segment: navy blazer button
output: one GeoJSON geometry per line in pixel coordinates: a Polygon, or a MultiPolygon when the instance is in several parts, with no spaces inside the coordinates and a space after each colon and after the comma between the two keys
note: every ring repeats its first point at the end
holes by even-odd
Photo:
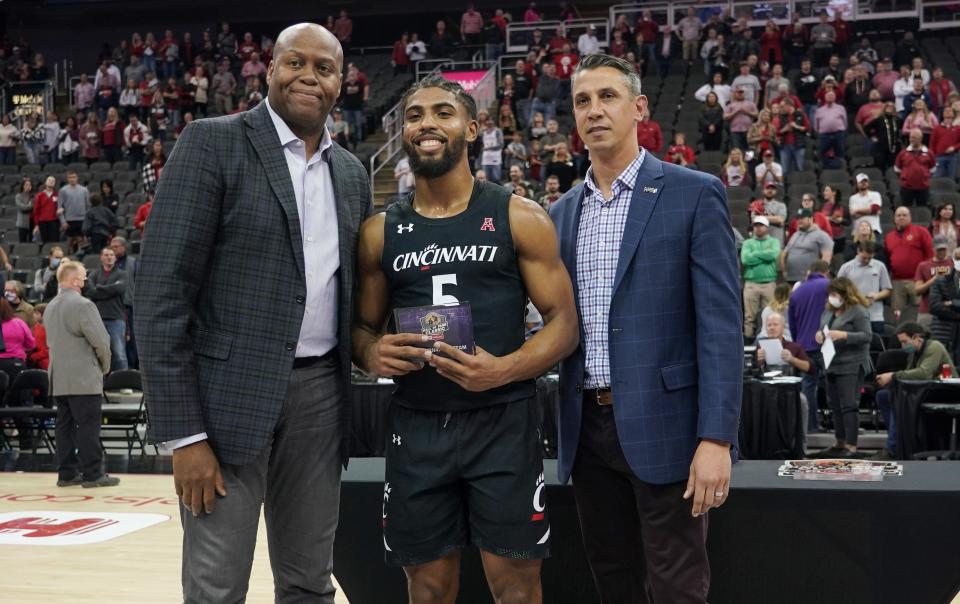
{"type": "Polygon", "coordinates": [[[287,351],[292,351],[296,349],[296,344],[291,342],[287,342],[289,343],[286,343],[285,347],[287,351]]]}
{"type": "Polygon", "coordinates": [[[305,302],[305,296],[301,295],[297,295],[299,296],[296,296],[295,301],[299,304],[304,304],[305,302]]]}
{"type": "Polygon", "coordinates": [[[582,392],[581,391],[581,386],[578,384],[577,386],[576,384],[575,391],[578,393],[582,392]]]}

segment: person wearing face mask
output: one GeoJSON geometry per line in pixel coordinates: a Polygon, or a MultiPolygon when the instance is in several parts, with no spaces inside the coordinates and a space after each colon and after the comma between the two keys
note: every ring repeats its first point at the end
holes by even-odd
{"type": "Polygon", "coordinates": [[[876,245],[873,241],[862,240],[857,243],[857,255],[851,260],[842,265],[836,276],[850,279],[856,286],[860,293],[870,301],[869,310],[869,316],[873,332],[882,335],[884,326],[883,309],[883,300],[891,296],[892,292],[892,284],[889,274],[885,265],[874,257],[876,252],[876,245]]]}
{"type": "Polygon", "coordinates": [[[872,335],[869,316],[867,310],[872,302],[863,296],[852,281],[845,277],[837,277],[828,286],[828,305],[821,318],[820,329],[815,336],[817,342],[822,345],[827,337],[833,341],[836,352],[831,364],[825,370],[827,402],[833,413],[836,444],[810,457],[819,458],[858,458],[857,450],[859,423],[858,413],[860,394],[865,375],[870,372],[872,367],[869,352],[872,335]]]}
{"type": "Polygon", "coordinates": [[[4,297],[10,304],[13,309],[15,315],[25,322],[28,326],[32,328],[34,324],[34,309],[32,305],[25,301],[25,288],[21,282],[14,280],[7,280],[4,286],[4,297]]]}
{"type": "Polygon", "coordinates": [[[48,302],[57,295],[58,289],[56,275],[57,270],[64,256],[64,250],[59,246],[55,246],[51,249],[46,261],[46,266],[37,270],[34,275],[33,292],[42,292],[41,298],[44,302],[48,302]]]}
{"type": "Polygon", "coordinates": [[[933,316],[931,327],[932,338],[943,344],[954,360],[959,352],[960,337],[960,248],[956,248],[953,255],[953,265],[950,272],[938,278],[929,289],[929,304],[930,312],[933,316]]]}
{"type": "Polygon", "coordinates": [[[881,373],[876,376],[876,384],[881,387],[876,392],[877,404],[886,424],[888,435],[885,449],[871,458],[885,460],[896,459],[896,442],[897,436],[895,418],[890,401],[890,392],[888,388],[894,380],[925,380],[934,379],[941,376],[944,365],[949,365],[951,376],[956,377],[957,372],[951,357],[942,343],[931,338],[924,328],[918,324],[909,322],[899,325],[896,335],[900,343],[901,350],[908,354],[906,369],[894,372],[881,373]]]}

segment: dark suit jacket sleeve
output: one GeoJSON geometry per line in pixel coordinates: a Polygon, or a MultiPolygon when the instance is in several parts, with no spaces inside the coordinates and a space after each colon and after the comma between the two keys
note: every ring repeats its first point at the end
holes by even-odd
{"type": "Polygon", "coordinates": [[[220,220],[223,186],[218,165],[219,155],[214,147],[216,132],[199,120],[186,127],[165,167],[145,234],[135,293],[136,331],[144,374],[144,391],[149,410],[151,428],[158,440],[170,440],[204,432],[190,328],[195,320],[195,303],[204,282],[211,253],[214,248],[220,220]]]}
{"type": "Polygon", "coordinates": [[[724,441],[736,446],[741,402],[742,383],[743,349],[740,286],[735,244],[730,226],[731,222],[722,185],[718,179],[713,178],[704,186],[693,221],[690,253],[691,275],[697,327],[696,343],[699,372],[699,414],[698,437],[724,441]]]}

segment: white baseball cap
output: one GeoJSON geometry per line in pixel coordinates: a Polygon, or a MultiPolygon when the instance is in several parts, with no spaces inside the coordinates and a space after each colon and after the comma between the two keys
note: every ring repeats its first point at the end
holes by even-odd
{"type": "Polygon", "coordinates": [[[766,216],[758,215],[753,218],[752,224],[761,224],[768,227],[770,226],[770,222],[766,216]]]}
{"type": "Polygon", "coordinates": [[[856,182],[859,184],[861,182],[870,180],[868,175],[864,173],[858,173],[855,178],[856,178],[856,182]]]}

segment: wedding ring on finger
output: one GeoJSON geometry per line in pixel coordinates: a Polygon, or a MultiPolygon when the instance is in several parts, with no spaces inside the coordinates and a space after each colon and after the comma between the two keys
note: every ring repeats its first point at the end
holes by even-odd
{"type": "Polygon", "coordinates": [[[714,494],[715,498],[721,498],[724,496],[724,492],[722,491],[716,491],[714,494]]]}

